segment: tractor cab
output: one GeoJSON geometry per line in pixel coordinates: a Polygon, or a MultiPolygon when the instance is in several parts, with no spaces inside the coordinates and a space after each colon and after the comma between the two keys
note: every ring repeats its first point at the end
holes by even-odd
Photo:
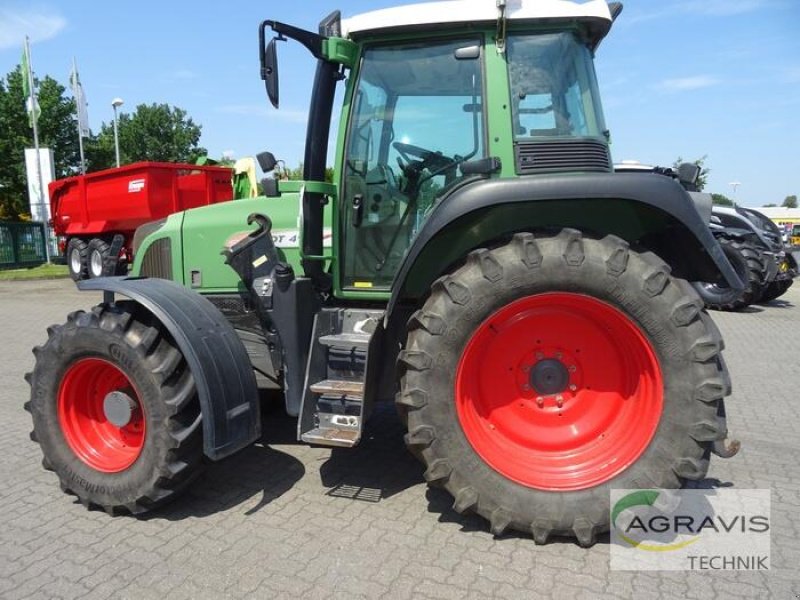
{"type": "MultiPolygon", "coordinates": [[[[549,1],[477,4],[456,1],[436,2],[371,12],[344,20],[335,12],[321,23],[319,36],[273,21],[262,25],[262,72],[271,101],[278,106],[278,71],[276,42],[292,37],[307,46],[319,60],[308,137],[317,149],[324,148],[319,136],[327,135],[328,124],[319,120],[319,108],[334,101],[330,77],[346,81],[337,165],[338,227],[333,234],[339,260],[334,262],[336,286],[346,293],[388,291],[411,245],[437,205],[454,190],[477,179],[571,172],[609,172],[611,167],[606,129],[593,64],[593,52],[621,8],[596,0],[580,5],[549,1]],[[271,42],[265,43],[266,26],[278,34],[271,42]],[[330,74],[330,63],[338,67],[330,74]]],[[[303,233],[309,235],[317,216],[304,213],[309,226],[303,233]]],[[[305,165],[316,163],[308,146],[305,165]]],[[[320,252],[309,238],[309,255],[320,252]]]]}

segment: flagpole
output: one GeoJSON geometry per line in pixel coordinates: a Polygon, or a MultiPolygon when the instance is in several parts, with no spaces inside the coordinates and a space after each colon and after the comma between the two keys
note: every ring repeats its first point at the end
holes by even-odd
{"type": "Polygon", "coordinates": [[[76,61],[75,57],[73,57],[73,79],[72,84],[73,90],[73,94],[76,104],[77,125],[79,144],[80,164],[81,174],[86,174],[86,169],[84,153],[82,124],[80,115],[81,113],[82,107],[78,106],[78,103],[83,101],[77,92],[78,84],[79,86],[78,79],[76,61]]]}
{"type": "Polygon", "coordinates": [[[27,34],[25,37],[25,47],[27,70],[26,77],[28,78],[31,103],[31,118],[36,158],[36,171],[38,182],[38,188],[40,215],[43,219],[45,238],[44,242],[46,259],[49,264],[51,261],[49,243],[49,228],[47,216],[47,212],[44,200],[43,180],[41,170],[41,159],[39,147],[38,130],[36,114],[37,100],[31,64],[29,41],[27,34]]]}

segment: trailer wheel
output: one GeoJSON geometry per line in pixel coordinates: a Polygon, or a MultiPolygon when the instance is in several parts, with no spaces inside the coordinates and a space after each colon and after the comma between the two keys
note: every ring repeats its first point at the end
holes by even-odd
{"type": "Polygon", "coordinates": [[[719,242],[726,256],[746,286],[742,291],[735,290],[724,284],[705,282],[693,282],[695,289],[708,308],[715,310],[728,311],[735,311],[740,310],[759,300],[762,289],[766,267],[762,253],[754,246],[747,242],[721,238],[719,242]]]}
{"type": "Polygon", "coordinates": [[[71,314],[64,325],[49,327],[47,343],[34,349],[36,360],[34,371],[26,376],[31,385],[31,401],[25,404],[33,419],[32,439],[39,443],[44,456],[43,465],[57,474],[63,491],[77,496],[86,507],[99,507],[111,514],[126,512],[137,514],[169,501],[199,474],[203,465],[201,411],[193,377],[183,356],[168,333],[154,317],[133,302],[119,302],[113,305],[99,305],[88,313],[81,311],[71,314]]]}
{"type": "Polygon", "coordinates": [[[497,536],[509,528],[531,533],[538,544],[554,535],[574,536],[581,545],[593,545],[597,534],[609,529],[609,490],[623,488],[678,488],[685,480],[704,478],[713,441],[725,437],[724,421],[716,414],[730,388],[721,355],[722,339],[689,283],[672,277],[668,266],[652,253],[635,250],[619,238],[587,239],[576,230],[563,230],[558,236],[535,239],[531,233],[516,234],[510,242],[496,248],[472,251],[463,265],[435,282],[426,303],[410,319],[407,343],[399,358],[401,381],[397,402],[408,423],[407,445],[426,464],[425,480],[452,493],[456,512],[473,511],[487,519],[497,536]]]}
{"type": "Polygon", "coordinates": [[[71,278],[76,282],[87,278],[87,269],[88,247],[86,242],[82,239],[73,237],[69,241],[66,249],[67,265],[71,278]]]}
{"type": "Polygon", "coordinates": [[[97,278],[103,276],[103,269],[106,259],[109,255],[109,244],[103,240],[98,238],[94,238],[89,242],[88,249],[88,273],[91,278],[97,278]]]}

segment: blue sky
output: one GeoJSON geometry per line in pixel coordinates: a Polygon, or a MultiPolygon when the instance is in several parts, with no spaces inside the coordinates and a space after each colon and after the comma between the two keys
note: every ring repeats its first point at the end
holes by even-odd
{"type": "MultiPolygon", "coordinates": [[[[629,0],[621,17],[598,52],[597,67],[606,118],[612,133],[614,160],[635,159],[652,164],[669,165],[678,155],[690,160],[706,155],[711,172],[707,190],[733,196],[732,181],[740,182],[735,199],[750,206],[781,202],[788,194],[800,194],[800,35],[800,0],[629,0]]],[[[32,38],[32,64],[38,76],[51,75],[66,84],[74,55],[89,103],[89,118],[93,131],[112,119],[111,99],[124,98],[123,112],[141,103],[164,102],[185,108],[203,128],[202,144],[216,157],[229,150],[238,158],[268,149],[292,166],[302,159],[307,102],[315,63],[297,43],[280,45],[281,111],[270,108],[258,75],[257,25],[268,17],[316,31],[318,20],[338,7],[347,15],[398,4],[403,0],[307,0],[288,2],[243,0],[239,2],[212,4],[179,0],[119,0],[102,4],[88,0],[0,0],[0,75],[9,72],[19,61],[24,34],[32,38]]]]}

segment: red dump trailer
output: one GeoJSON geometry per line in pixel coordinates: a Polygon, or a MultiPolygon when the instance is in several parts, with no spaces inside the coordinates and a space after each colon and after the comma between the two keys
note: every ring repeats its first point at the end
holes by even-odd
{"type": "Polygon", "coordinates": [[[100,276],[115,233],[122,234],[125,240],[119,256],[118,271],[123,274],[132,260],[132,241],[135,230],[145,223],[163,218],[173,213],[192,208],[233,199],[232,170],[226,167],[150,162],[141,162],[121,167],[54,181],[49,187],[52,221],[53,228],[59,239],[72,278],[76,280],[100,276]]]}

